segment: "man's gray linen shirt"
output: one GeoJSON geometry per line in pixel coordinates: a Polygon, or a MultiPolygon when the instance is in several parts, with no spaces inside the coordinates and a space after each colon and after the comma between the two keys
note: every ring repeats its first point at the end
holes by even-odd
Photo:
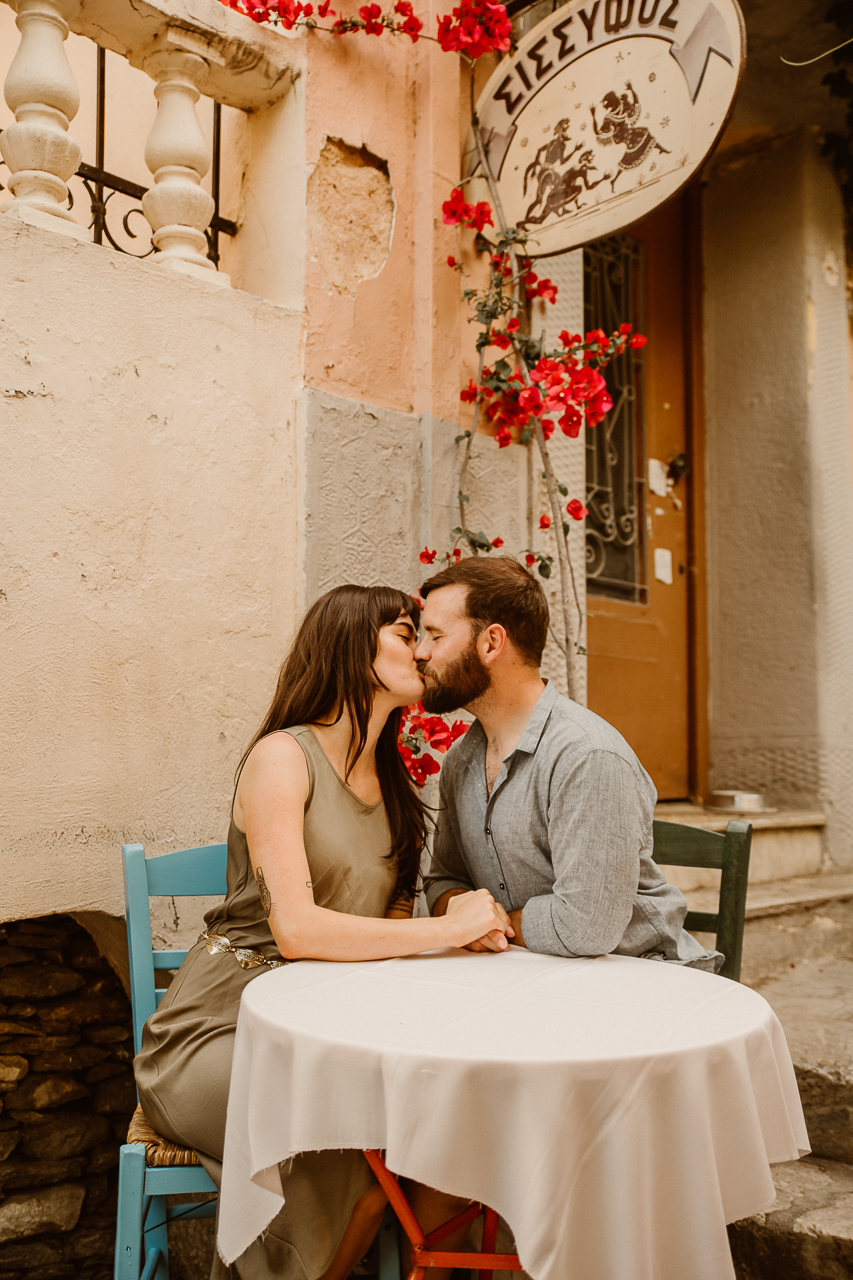
{"type": "Polygon", "coordinates": [[[516,749],[505,758],[490,796],[487,792],[485,768],[486,735],[478,722],[449,750],[440,775],[440,809],[426,891],[429,908],[449,889],[487,888],[508,912],[522,907],[521,925],[525,943],[531,951],[565,956],[662,954],[665,959],[715,970],[723,957],[705,951],[682,927],[687,908],[682,892],[668,883],[652,858],[655,788],[630,747],[613,727],[593,713],[559,694],[549,681],[537,703],[516,749]]]}

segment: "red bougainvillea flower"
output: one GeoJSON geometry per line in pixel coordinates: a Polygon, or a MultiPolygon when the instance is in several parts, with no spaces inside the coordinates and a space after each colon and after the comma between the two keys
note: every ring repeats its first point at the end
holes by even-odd
{"type": "Polygon", "coordinates": [[[472,403],[476,401],[477,393],[477,387],[473,379],[470,379],[468,387],[463,389],[460,393],[460,398],[463,402],[472,403]]]}
{"type": "Polygon", "coordinates": [[[500,449],[507,447],[512,443],[512,434],[508,427],[504,425],[498,429],[494,438],[500,449]]]}
{"type": "Polygon", "coordinates": [[[425,565],[430,565],[434,563],[437,553],[435,550],[429,550],[429,548],[425,546],[423,550],[419,555],[420,562],[425,565]]]}
{"type": "Polygon", "coordinates": [[[588,509],[583,505],[579,499],[572,499],[567,505],[566,510],[573,520],[579,521],[585,517],[588,513],[588,509]]]}
{"type": "Polygon", "coordinates": [[[628,345],[630,348],[637,349],[644,347],[647,342],[647,338],[640,334],[635,334],[628,340],[628,345]]]}
{"type": "Polygon", "coordinates": [[[498,536],[497,538],[493,539],[491,543],[492,547],[496,549],[499,549],[504,546],[504,540],[498,536]]]}
{"type": "Polygon", "coordinates": [[[443,755],[458,738],[464,735],[469,725],[459,719],[450,724],[441,716],[432,716],[425,713],[421,703],[403,708],[400,736],[398,746],[405,765],[416,784],[422,788],[428,777],[438,772],[440,767],[431,752],[443,755]]]}
{"type": "Polygon", "coordinates": [[[511,318],[507,324],[506,329],[509,334],[514,334],[520,329],[520,321],[516,318],[511,318]]]}
{"type": "Polygon", "coordinates": [[[453,188],[450,198],[442,203],[442,209],[443,221],[445,225],[457,225],[467,222],[473,212],[473,206],[466,202],[461,188],[453,188]]]}
{"type": "Polygon", "coordinates": [[[412,5],[408,0],[397,0],[394,6],[394,12],[404,19],[403,23],[398,23],[396,29],[408,35],[413,43],[417,41],[424,24],[414,15],[412,5]]]}
{"type": "Polygon", "coordinates": [[[450,254],[447,259],[447,265],[452,268],[454,268],[458,265],[456,258],[450,254]]]}
{"type": "Polygon", "coordinates": [[[537,288],[537,295],[553,305],[556,301],[558,291],[557,287],[551,280],[546,278],[539,281],[537,288]]]}
{"type": "Polygon", "coordinates": [[[429,752],[416,755],[410,746],[405,743],[399,743],[398,746],[405,765],[413,780],[418,787],[423,787],[429,777],[440,771],[440,765],[429,752]]]}
{"type": "Polygon", "coordinates": [[[525,413],[537,416],[541,413],[543,406],[542,397],[538,387],[534,385],[526,388],[518,394],[518,403],[525,413]]]}
{"type": "Polygon", "coordinates": [[[462,552],[460,548],[454,548],[452,555],[453,560],[458,561],[462,556],[462,552]]]}
{"type": "Polygon", "coordinates": [[[511,345],[511,340],[504,331],[492,331],[490,344],[504,350],[508,349],[511,345]]]}
{"type": "Polygon", "coordinates": [[[613,403],[610,395],[605,388],[601,388],[587,403],[586,412],[588,426],[593,427],[602,421],[605,415],[612,407],[613,403]]]}
{"type": "Polygon", "coordinates": [[[531,553],[527,553],[525,556],[525,562],[528,567],[532,566],[536,561],[537,558],[535,554],[531,553]]]}
{"type": "Polygon", "coordinates": [[[461,0],[460,5],[453,9],[451,15],[438,16],[437,40],[445,52],[461,52],[474,59],[491,52],[506,52],[510,47],[511,27],[504,5],[493,5],[481,0],[461,0]]]}
{"type": "Polygon", "coordinates": [[[578,438],[583,420],[582,416],[578,409],[573,406],[569,406],[559,420],[559,425],[563,433],[570,438],[578,438]]]}
{"type": "Polygon", "coordinates": [[[366,35],[381,35],[385,27],[381,21],[382,15],[380,4],[372,3],[359,8],[359,17],[364,21],[364,30],[366,35]]]}
{"type": "Polygon", "coordinates": [[[487,201],[479,201],[473,206],[473,210],[468,219],[469,224],[478,232],[482,232],[485,225],[493,226],[492,212],[491,207],[487,201]]]}
{"type": "Polygon", "coordinates": [[[550,528],[552,523],[551,517],[546,514],[540,515],[539,528],[545,530],[550,528]]]}

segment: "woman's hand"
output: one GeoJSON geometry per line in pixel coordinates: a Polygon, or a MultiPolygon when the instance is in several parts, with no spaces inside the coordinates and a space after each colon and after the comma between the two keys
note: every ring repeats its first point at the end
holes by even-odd
{"type": "Polygon", "coordinates": [[[451,944],[475,951],[502,951],[508,948],[507,936],[514,937],[514,931],[505,910],[485,888],[456,895],[448,901],[445,918],[455,933],[455,939],[451,944]]]}

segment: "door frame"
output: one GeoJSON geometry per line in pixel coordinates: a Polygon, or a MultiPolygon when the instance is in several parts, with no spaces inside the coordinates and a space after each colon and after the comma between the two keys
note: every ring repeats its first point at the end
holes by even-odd
{"type": "Polygon", "coordinates": [[[685,292],[684,313],[688,319],[688,340],[685,344],[685,387],[686,431],[691,468],[687,477],[688,495],[688,774],[691,799],[700,806],[708,799],[710,762],[709,739],[709,713],[706,502],[705,441],[706,437],[703,324],[702,179],[697,176],[683,193],[682,203],[684,268],[682,275],[685,292]]]}

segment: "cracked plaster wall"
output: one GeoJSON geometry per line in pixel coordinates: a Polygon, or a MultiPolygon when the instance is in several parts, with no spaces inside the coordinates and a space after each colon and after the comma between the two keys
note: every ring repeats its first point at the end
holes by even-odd
{"type": "MultiPolygon", "coordinates": [[[[152,853],[224,838],[235,764],[266,703],[299,606],[296,563],[295,404],[300,318],[244,293],[221,290],[93,246],[0,218],[0,414],[0,468],[4,481],[0,606],[4,795],[0,821],[3,885],[0,920],[36,916],[47,910],[123,913],[119,845],[137,839],[152,853]]],[[[199,905],[190,901],[166,912],[157,930],[197,927],[199,905]]]]}

